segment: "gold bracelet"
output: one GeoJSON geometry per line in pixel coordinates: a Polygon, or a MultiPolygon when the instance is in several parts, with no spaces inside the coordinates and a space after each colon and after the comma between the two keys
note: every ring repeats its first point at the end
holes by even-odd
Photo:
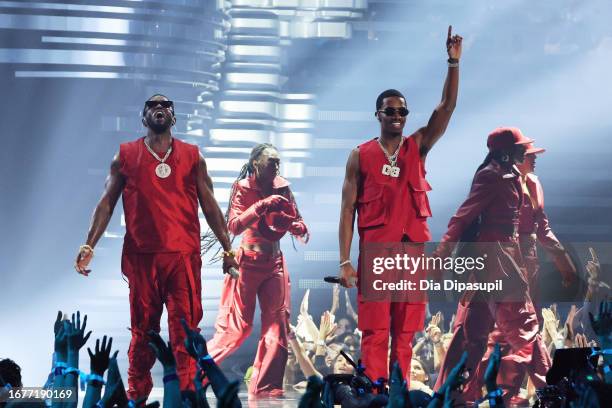
{"type": "Polygon", "coordinates": [[[94,254],[94,250],[90,245],[86,244],[79,246],[79,251],[80,253],[83,249],[87,249],[92,255],[94,254]]]}
{"type": "Polygon", "coordinates": [[[222,253],[224,257],[235,257],[236,253],[233,249],[228,250],[230,251],[223,251],[222,253]]]}

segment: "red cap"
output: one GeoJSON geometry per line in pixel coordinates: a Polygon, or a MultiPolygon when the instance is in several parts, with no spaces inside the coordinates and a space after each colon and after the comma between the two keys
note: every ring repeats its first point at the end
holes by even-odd
{"type": "Polygon", "coordinates": [[[516,145],[533,143],[533,140],[523,135],[519,128],[512,127],[498,127],[489,134],[487,141],[487,146],[490,151],[493,151],[512,148],[512,146],[516,145]]]}
{"type": "Polygon", "coordinates": [[[539,154],[545,152],[545,150],[544,148],[536,147],[532,144],[534,143],[529,143],[526,147],[527,149],[525,153],[526,154],[539,154]]]}
{"type": "Polygon", "coordinates": [[[258,230],[263,237],[271,241],[279,241],[290,228],[292,222],[297,218],[297,212],[295,206],[289,202],[282,202],[279,209],[276,211],[267,213],[264,217],[261,218],[258,224],[258,230]]]}

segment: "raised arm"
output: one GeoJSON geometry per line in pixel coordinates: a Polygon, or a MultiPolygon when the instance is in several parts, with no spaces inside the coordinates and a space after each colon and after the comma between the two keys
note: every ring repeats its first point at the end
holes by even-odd
{"type": "Polygon", "coordinates": [[[120,172],[120,164],[119,153],[117,153],[111,163],[110,172],[106,180],[103,194],[94,211],[92,218],[90,227],[85,244],[80,249],[76,258],[75,267],[76,271],[87,277],[90,271],[87,267],[93,257],[93,249],[106,229],[111,218],[115,207],[125,185],[125,178],[120,172]]]}
{"type": "Polygon", "coordinates": [[[339,227],[339,244],[340,260],[343,265],[340,268],[340,283],[345,287],[354,287],[357,274],[354,268],[350,263],[350,252],[354,229],[354,225],[356,210],[358,185],[360,176],[359,157],[359,150],[356,148],[350,153],[346,167],[346,172],[342,190],[342,194],[341,209],[339,227]]]}
{"type": "Polygon", "coordinates": [[[426,156],[433,146],[443,134],[446,129],[456,105],[458,91],[459,77],[459,70],[458,66],[461,55],[462,47],[462,37],[458,35],[452,36],[452,26],[449,26],[446,44],[449,61],[448,73],[444,85],[443,92],[441,101],[432,114],[426,126],[419,129],[415,135],[417,143],[420,147],[420,151],[422,158],[426,156]]]}

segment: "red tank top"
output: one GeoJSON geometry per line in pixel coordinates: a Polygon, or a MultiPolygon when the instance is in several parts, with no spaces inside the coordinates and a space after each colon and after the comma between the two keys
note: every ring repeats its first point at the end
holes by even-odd
{"type": "Polygon", "coordinates": [[[124,252],[135,253],[176,252],[191,252],[200,251],[200,227],[198,213],[198,199],[196,182],[199,151],[197,146],[191,145],[174,138],[172,144],[172,151],[166,162],[171,168],[172,172],[165,180],[156,175],[155,168],[160,163],[146,148],[143,137],[135,141],[121,144],[119,153],[120,171],[125,178],[125,186],[123,192],[123,204],[125,216],[126,228],[124,243],[124,252]]]}
{"type": "Polygon", "coordinates": [[[405,234],[414,242],[426,242],[432,238],[427,224],[427,219],[431,214],[427,193],[431,188],[425,177],[424,163],[421,159],[419,149],[414,137],[405,138],[397,158],[397,165],[400,169],[399,177],[393,177],[382,174],[382,168],[388,161],[376,138],[359,146],[359,158],[361,177],[361,185],[358,194],[358,204],[357,208],[360,239],[364,242],[399,242],[405,234]]]}

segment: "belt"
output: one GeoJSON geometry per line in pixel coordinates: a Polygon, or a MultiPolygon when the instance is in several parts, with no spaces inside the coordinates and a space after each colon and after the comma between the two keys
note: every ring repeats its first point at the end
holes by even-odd
{"type": "Polygon", "coordinates": [[[251,251],[272,256],[275,257],[281,255],[280,246],[278,242],[273,242],[269,243],[265,243],[249,244],[242,243],[241,248],[247,251],[251,251]]]}

